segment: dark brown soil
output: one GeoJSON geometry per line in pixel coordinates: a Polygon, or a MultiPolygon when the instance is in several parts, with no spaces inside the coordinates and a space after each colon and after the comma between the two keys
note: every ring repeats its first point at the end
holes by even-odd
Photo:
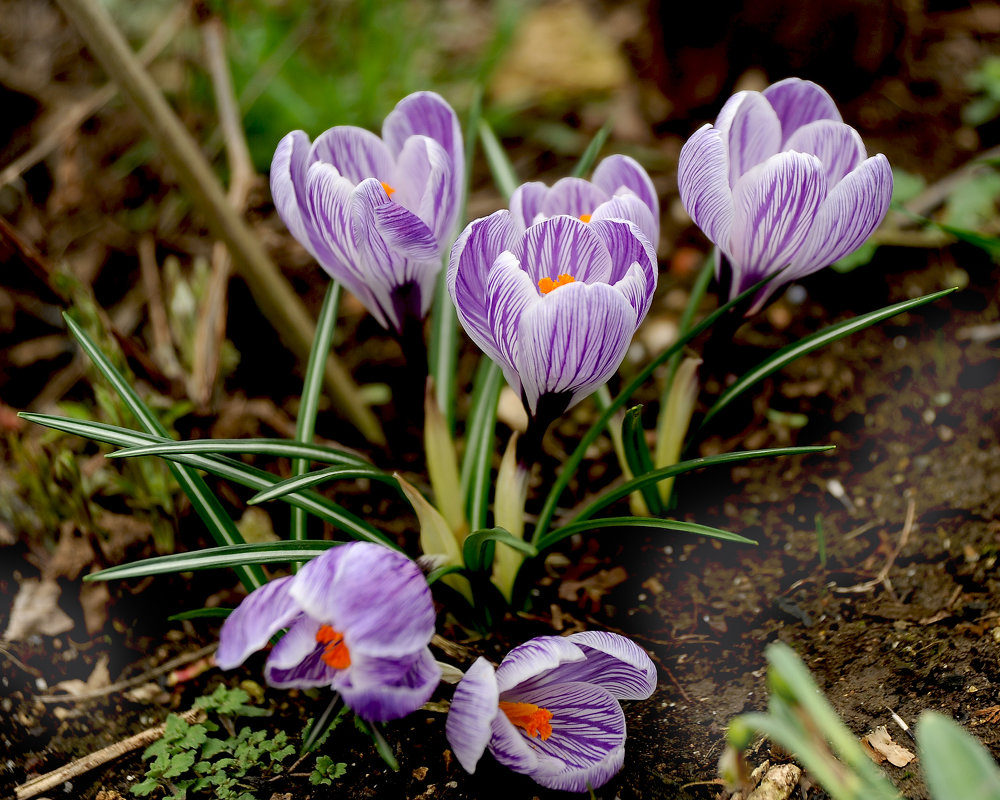
{"type": "MultiPolygon", "coordinates": [[[[577,540],[548,560],[530,611],[510,616],[485,639],[442,610],[439,631],[452,645],[435,655],[464,669],[480,654],[495,660],[532,635],[601,627],[629,635],[649,650],[660,669],[660,687],[648,701],[626,704],[629,733],[625,768],[597,797],[706,799],[730,796],[715,781],[728,723],[736,714],[766,707],[764,647],[779,639],[801,655],[834,706],[857,736],[885,724],[898,742],[914,747],[891,720],[890,709],[912,726],[928,708],[948,713],[1000,755],[1000,336],[999,267],[972,246],[951,245],[943,249],[881,248],[871,264],[843,276],[829,271],[809,278],[799,303],[783,299],[739,331],[719,363],[704,366],[702,411],[727,381],[781,346],[837,320],[951,286],[964,287],[943,300],[836,343],[773,376],[708,427],[696,445],[702,454],[782,445],[834,444],[827,454],[746,463],[687,476],[677,483],[677,517],[742,533],[760,542],[755,548],[678,535],[607,535],[577,540]]],[[[153,169],[119,184],[101,173],[101,160],[141,135],[126,109],[114,108],[88,124],[115,134],[100,140],[88,127],[29,177],[22,205],[0,208],[13,233],[1,237],[6,275],[0,281],[0,348],[30,344],[0,370],[0,632],[24,579],[56,574],[60,605],[75,627],[61,634],[0,643],[0,797],[23,782],[160,722],[217,684],[260,679],[260,657],[231,674],[213,670],[176,685],[139,701],[118,690],[98,699],[41,702],[64,679],[87,680],[105,655],[110,681],[127,681],[215,640],[213,621],[168,623],[167,615],[206,605],[232,605],[240,599],[231,574],[206,573],[111,585],[107,598],[81,588],[81,573],[153,553],[148,530],[163,509],[131,507],[112,491],[73,505],[75,486],[100,468],[95,448],[66,440],[43,446],[40,430],[17,424],[13,410],[38,410],[35,399],[90,399],[85,383],[46,395],[53,375],[72,368],[67,341],[59,331],[60,287],[51,263],[70,254],[77,274],[90,275],[99,304],[115,310],[139,384],[179,401],[184,392],[145,358],[149,340],[128,342],[138,304],[122,287],[139,285],[134,232],[101,220],[84,187],[112,209],[168,190],[153,169]],[[25,507],[25,465],[46,478],[59,517],[25,507]],[[79,473],[53,467],[57,448],[71,449],[79,473]]],[[[792,47],[785,66],[844,91],[846,117],[893,162],[938,181],[997,133],[960,127],[956,115],[968,96],[962,77],[981,55],[995,51],[1000,25],[993,11],[901,6],[854,11],[854,27],[823,40],[813,57],[792,47]],[[828,60],[862,23],[870,35],[857,38],[851,70],[839,76],[828,60]]],[[[676,197],[672,174],[680,142],[750,65],[783,74],[758,45],[762,19],[733,8],[733,22],[703,42],[675,43],[665,12],[650,12],[651,35],[636,34],[633,63],[645,82],[677,100],[675,115],[660,118],[646,107],[650,141],[667,162],[654,177],[664,192],[664,274],[649,324],[675,319],[692,280],[674,243],[705,244],[670,208],[676,197]],[[702,96],[681,74],[723,59],[709,96],[702,96]]],[[[433,709],[385,727],[401,768],[390,772],[364,735],[347,723],[336,730],[324,750],[348,769],[334,787],[313,787],[304,776],[285,778],[252,788],[260,798],[467,798],[556,796],[485,758],[475,776],[466,775],[447,748],[442,711],[433,709]]],[[[232,285],[229,335],[244,358],[213,405],[178,422],[183,436],[290,435],[300,377],[241,288],[232,285]]],[[[348,301],[340,350],[361,381],[385,379],[384,368],[400,366],[398,350],[348,301]]],[[[143,765],[135,752],[42,795],[112,800],[142,777],[143,765]]],[[[263,198],[256,225],[314,309],[322,287],[306,257],[289,244],[263,198]]],[[[297,735],[328,698],[266,690],[264,703],[275,713],[251,723],[297,735]]],[[[65,102],[23,85],[5,90],[23,100],[8,127],[4,164],[23,150],[44,103],[65,102]]],[[[387,496],[355,488],[340,498],[353,510],[386,521],[383,528],[411,542],[413,521],[387,496]]],[[[546,439],[550,471],[594,412],[586,402],[546,439]]],[[[607,443],[564,502],[569,505],[618,475],[607,443]]],[[[210,243],[189,218],[157,240],[163,252],[208,252],[210,243]]],[[[918,767],[884,769],[910,800],[927,798],[918,767]]],[[[174,515],[183,547],[206,546],[200,522],[182,506],[174,515]]],[[[58,64],[79,62],[80,46],[57,18],[53,31],[58,64]]],[[[319,432],[363,447],[331,413],[323,415],[319,432]]],[[[479,163],[473,209],[497,202],[479,163]]],[[[553,166],[528,139],[517,162],[553,166]]],[[[791,757],[764,744],[751,755],[753,763],[791,757]]],[[[243,494],[221,489],[235,517],[242,513],[243,494]]],[[[790,48],[788,26],[768,32],[777,46],[790,48]]],[[[825,22],[785,15],[808,31],[825,22]]],[[[97,80],[88,61],[75,80],[97,80]]],[[[809,800],[826,797],[815,787],[801,792],[809,800]]],[[[471,375],[471,350],[461,368],[471,375]]],[[[657,399],[654,386],[640,400],[657,399]]]]}

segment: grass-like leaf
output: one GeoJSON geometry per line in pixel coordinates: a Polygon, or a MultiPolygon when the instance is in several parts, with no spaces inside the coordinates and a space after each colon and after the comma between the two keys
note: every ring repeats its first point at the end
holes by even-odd
{"type": "MultiPolygon", "coordinates": [[[[622,447],[629,470],[633,476],[639,477],[647,474],[652,471],[654,467],[642,424],[641,416],[642,406],[636,406],[626,411],[622,426],[622,447]]],[[[648,484],[641,488],[642,497],[651,514],[658,516],[664,513],[663,505],[659,493],[654,485],[648,484]]]]}
{"type": "Polygon", "coordinates": [[[463,544],[463,559],[467,569],[473,572],[485,571],[490,568],[492,559],[488,557],[489,552],[488,543],[502,543],[530,557],[537,555],[538,549],[533,545],[513,535],[503,528],[493,528],[489,529],[478,530],[468,536],[463,544]]]}
{"type": "Polygon", "coordinates": [[[479,119],[479,138],[496,186],[505,200],[509,201],[513,193],[520,183],[502,145],[486,119],[479,119]]]}
{"type": "MultiPolygon", "coordinates": [[[[243,544],[243,538],[233,521],[204,481],[197,473],[183,465],[171,464],[169,468],[173,476],[189,499],[193,507],[208,529],[211,536],[219,545],[243,544]]],[[[119,395],[142,427],[150,434],[166,438],[167,431],[154,414],[81,326],[68,315],[63,314],[68,329],[94,364],[119,395]]],[[[249,591],[262,585],[267,581],[263,572],[258,566],[242,567],[235,568],[240,580],[249,591]]]]}
{"type": "Polygon", "coordinates": [[[364,478],[381,482],[398,488],[398,482],[394,477],[377,469],[351,466],[335,466],[307,473],[282,480],[265,490],[258,493],[248,500],[248,505],[252,505],[283,497],[288,494],[302,490],[318,484],[334,480],[343,480],[364,478]]]}
{"type": "Polygon", "coordinates": [[[469,415],[466,424],[466,445],[461,467],[460,484],[462,495],[465,499],[467,516],[471,531],[483,528],[487,523],[491,479],[491,471],[498,400],[503,383],[502,369],[484,355],[480,361],[474,382],[469,415]]]}
{"type": "Polygon", "coordinates": [[[234,609],[227,607],[213,607],[188,610],[168,617],[168,621],[180,621],[198,619],[224,619],[230,615],[234,609]]]}
{"type": "MultiPolygon", "coordinates": [[[[334,335],[339,308],[341,289],[339,282],[333,281],[328,286],[317,324],[316,333],[312,343],[306,369],[303,388],[296,420],[296,439],[303,442],[312,442],[325,373],[325,368],[334,335]]],[[[307,535],[307,514],[302,509],[292,507],[290,522],[290,539],[303,540],[307,535]]],[[[309,460],[305,458],[293,459],[291,467],[293,476],[304,475],[309,469],[309,460]]]]}
{"type": "Polygon", "coordinates": [[[166,555],[115,566],[84,576],[86,581],[99,581],[129,579],[171,573],[252,565],[308,561],[341,542],[312,540],[314,541],[285,541],[261,543],[251,543],[204,549],[192,552],[166,555]]]}
{"type": "Polygon", "coordinates": [[[723,393],[702,419],[701,427],[752,386],[797,359],[847,336],[899,314],[936,301],[954,292],[954,287],[915,299],[901,302],[833,325],[781,349],[742,376],[723,393]]]}
{"type": "MultiPolygon", "coordinates": [[[[168,442],[165,438],[142,433],[102,423],[81,421],[62,417],[23,413],[24,419],[58,430],[102,442],[130,448],[168,442]]],[[[369,524],[315,492],[303,491],[284,496],[283,500],[329,522],[353,538],[375,542],[397,549],[397,545],[369,524]]],[[[277,477],[267,472],[224,457],[211,457],[194,454],[170,454],[162,456],[180,464],[198,469],[259,491],[266,489],[280,481],[277,477]]]]}
{"type": "Polygon", "coordinates": [[[613,127],[614,120],[609,118],[601,128],[597,131],[571,172],[571,176],[581,178],[591,170],[613,127]]]}
{"type": "Polygon", "coordinates": [[[354,465],[372,468],[371,463],[362,457],[346,450],[294,440],[262,439],[201,439],[182,441],[168,440],[136,447],[131,447],[107,454],[109,458],[119,458],[149,456],[173,457],[179,455],[196,455],[248,454],[308,460],[323,463],[354,465]]]}
{"type": "Polygon", "coordinates": [[[764,449],[747,451],[739,451],[712,456],[692,459],[654,470],[625,482],[615,488],[604,491],[594,500],[571,518],[567,525],[587,519],[599,511],[634,491],[661,481],[690,471],[707,467],[753,459],[824,452],[835,448],[831,445],[764,449]]]}
{"type": "Polygon", "coordinates": [[[581,439],[577,446],[567,459],[547,496],[535,528],[532,541],[536,542],[545,535],[555,514],[560,497],[575,473],[588,449],[596,440],[614,413],[626,404],[633,394],[653,373],[657,367],[682,350],[685,345],[706,330],[733,308],[747,300],[776,276],[772,275],[759,282],[708,315],[655,358],[628,383],[602,412],[581,439]]]}
{"type": "Polygon", "coordinates": [[[757,545],[756,541],[731,532],[700,524],[652,517],[643,517],[627,516],[584,520],[563,526],[550,531],[537,545],[538,551],[542,551],[579,532],[605,529],[628,528],[637,528],[653,530],[667,530],[698,534],[727,541],[757,545]]]}
{"type": "Polygon", "coordinates": [[[979,741],[951,719],[937,712],[925,710],[917,722],[916,733],[923,773],[932,796],[938,800],[955,797],[965,800],[996,800],[1000,795],[1000,770],[997,763],[979,741]]]}

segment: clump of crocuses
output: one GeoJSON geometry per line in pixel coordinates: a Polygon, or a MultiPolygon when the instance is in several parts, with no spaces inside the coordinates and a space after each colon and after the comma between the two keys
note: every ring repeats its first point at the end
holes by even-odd
{"type": "Polygon", "coordinates": [[[613,633],[590,630],[565,637],[540,636],[512,649],[496,669],[484,658],[477,659],[456,688],[446,724],[446,734],[458,761],[472,774],[487,748],[499,762],[549,788],[578,792],[603,785],[619,771],[624,763],[625,719],[619,700],[647,699],[656,687],[656,670],[646,652],[629,639],[613,633]]]}
{"type": "Polygon", "coordinates": [[[657,262],[653,244],[634,222],[619,218],[601,218],[595,213],[586,221],[566,214],[544,218],[525,228],[522,218],[507,211],[500,211],[471,223],[458,238],[452,250],[447,282],[460,322],[474,342],[502,368],[507,382],[521,398],[530,418],[547,423],[605,383],[617,369],[636,330],[649,309],[657,278],[657,262]]]}
{"type": "Polygon", "coordinates": [[[421,319],[428,311],[443,256],[454,235],[463,186],[464,154],[461,130],[455,113],[439,94],[424,91],[406,96],[384,120],[381,137],[355,126],[338,126],[325,131],[312,143],[303,131],[290,132],[279,142],[271,166],[271,187],[276,209],[293,236],[306,247],[329,274],[347,287],[384,326],[401,334],[408,321],[421,319]]]}
{"type": "Polygon", "coordinates": [[[762,92],[742,91],[727,100],[714,125],[705,125],[688,139],[681,152],[677,176],[682,202],[692,218],[718,248],[717,253],[726,260],[732,269],[730,297],[734,297],[764,278],[785,269],[758,294],[751,311],[758,310],[780,285],[806,276],[854,251],[868,238],[886,214],[892,191],[892,174],[885,155],[868,156],[859,134],[844,122],[828,92],[811,82],[791,77],[770,86],[762,92]]]}
{"type": "Polygon", "coordinates": [[[428,647],[434,633],[435,615],[430,591],[420,567],[402,553],[369,542],[351,542],[333,548],[307,563],[295,575],[276,579],[250,593],[228,618],[221,629],[216,661],[223,670],[240,665],[251,653],[266,646],[271,637],[282,629],[289,629],[267,656],[265,678],[271,686],[293,688],[328,686],[340,693],[346,705],[366,720],[383,721],[404,717],[424,704],[440,680],[441,672],[428,647]]]}

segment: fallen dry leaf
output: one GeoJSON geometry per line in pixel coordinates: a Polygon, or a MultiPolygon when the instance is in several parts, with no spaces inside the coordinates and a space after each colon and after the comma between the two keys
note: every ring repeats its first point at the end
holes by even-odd
{"type": "Polygon", "coordinates": [[[798,785],[803,771],[795,764],[781,764],[770,768],[764,776],[759,785],[747,796],[747,800],[787,800],[798,785]]]}
{"type": "Polygon", "coordinates": [[[583,607],[589,599],[592,610],[596,611],[600,606],[600,600],[611,589],[625,581],[628,575],[624,567],[616,566],[609,570],[604,569],[581,580],[564,580],[558,590],[559,597],[565,600],[578,602],[583,607]]]}
{"type": "Polygon", "coordinates": [[[49,579],[28,578],[22,581],[12,607],[7,627],[2,637],[4,641],[22,641],[28,637],[37,634],[49,636],[55,636],[73,629],[75,623],[58,605],[60,589],[56,581],[49,579]]]}
{"type": "Polygon", "coordinates": [[[107,687],[111,682],[108,668],[109,658],[107,654],[102,654],[90,675],[86,681],[78,679],[70,679],[62,681],[52,687],[53,691],[61,691],[71,696],[76,697],[94,692],[107,687]]]}
{"type": "Polygon", "coordinates": [[[897,767],[903,767],[907,765],[915,758],[915,754],[894,742],[888,733],[886,726],[878,726],[875,731],[864,736],[861,741],[869,755],[877,765],[887,761],[897,767]]]}

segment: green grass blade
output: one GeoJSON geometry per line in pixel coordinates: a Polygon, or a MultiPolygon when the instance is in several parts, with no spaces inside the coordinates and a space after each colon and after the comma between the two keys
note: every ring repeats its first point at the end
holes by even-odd
{"type": "Polygon", "coordinates": [[[325,463],[372,467],[371,463],[362,457],[347,451],[306,442],[281,439],[202,439],[183,441],[167,440],[154,444],[128,448],[107,454],[109,458],[120,458],[146,456],[206,455],[211,456],[226,454],[248,454],[306,460],[325,463]]]}
{"type": "Polygon", "coordinates": [[[654,359],[629,382],[603,411],[583,436],[575,449],[566,460],[547,496],[534,531],[533,540],[537,542],[546,532],[555,514],[559,499],[579,466],[587,450],[596,440],[614,413],[628,402],[634,392],[652,375],[656,368],[677,353],[690,341],[709,328],[729,311],[752,296],[776,276],[772,275],[754,285],[707,316],[654,359]]]}
{"type": "Polygon", "coordinates": [[[1000,773],[997,763],[980,742],[951,719],[937,712],[925,710],[916,724],[916,734],[923,771],[928,786],[934,798],[960,797],[964,800],[995,800],[1000,797],[1000,773]]]}
{"type": "Polygon", "coordinates": [[[488,557],[489,543],[494,542],[502,543],[530,557],[537,555],[538,551],[535,546],[513,535],[505,529],[500,527],[475,531],[467,537],[463,545],[463,560],[467,569],[473,572],[485,571],[490,568],[492,559],[488,557]]]}
{"type": "Polygon", "coordinates": [[[230,615],[234,609],[227,607],[214,607],[208,608],[195,609],[168,616],[168,621],[180,621],[198,619],[224,619],[230,615]]]}
{"type": "MultiPolygon", "coordinates": [[[[208,529],[211,536],[219,545],[229,545],[243,543],[243,538],[233,521],[200,476],[183,465],[171,464],[169,468],[173,476],[208,529]]],[[[140,424],[149,434],[166,437],[167,431],[135,391],[91,338],[67,313],[64,318],[71,333],[94,364],[119,395],[140,424]]],[[[267,580],[259,566],[236,567],[240,581],[249,590],[262,586],[267,580]]]]}
{"type": "Polygon", "coordinates": [[[340,543],[314,540],[310,541],[286,541],[262,543],[252,543],[204,549],[192,552],[155,557],[127,564],[112,567],[84,576],[86,581],[99,581],[129,579],[171,573],[252,565],[308,561],[340,543]]]}
{"type": "Polygon", "coordinates": [[[667,530],[698,534],[722,540],[757,545],[756,541],[731,532],[704,525],[682,521],[647,517],[627,516],[584,520],[563,526],[549,532],[537,545],[538,551],[542,551],[579,532],[598,530],[608,528],[638,528],[654,530],[667,530]]]}
{"type": "Polygon", "coordinates": [[[571,173],[572,177],[581,178],[590,171],[593,166],[613,127],[613,119],[608,119],[605,123],[596,133],[581,156],[571,173]]]}
{"type": "Polygon", "coordinates": [[[840,339],[899,314],[938,300],[955,291],[954,287],[915,299],[902,302],[838,323],[783,348],[742,376],[725,391],[707,413],[700,424],[702,428],[717,414],[753,385],[797,359],[840,339]]]}
{"type": "MultiPolygon", "coordinates": [[[[283,496],[283,500],[327,521],[353,538],[371,541],[398,549],[397,545],[369,524],[315,492],[305,491],[283,496]]],[[[94,440],[125,447],[164,443],[163,438],[101,423],[89,422],[47,415],[22,413],[24,418],[41,425],[94,440]]],[[[279,481],[277,477],[267,472],[227,458],[187,454],[169,454],[162,457],[186,466],[195,468],[259,491],[268,488],[279,481]]]]}
{"type": "Polygon", "coordinates": [[[258,493],[248,500],[248,505],[254,505],[282,497],[290,493],[302,490],[327,481],[365,478],[385,483],[398,488],[398,481],[390,475],[373,468],[364,468],[338,466],[301,474],[278,482],[267,489],[258,493]]]}
{"type": "MultiPolygon", "coordinates": [[[[636,406],[626,411],[622,426],[622,447],[629,470],[633,476],[638,477],[643,476],[652,471],[654,467],[642,424],[641,417],[642,406],[636,406]]],[[[645,485],[640,490],[647,509],[655,516],[659,516],[664,513],[662,501],[655,485],[645,485]]]]}
{"type": "Polygon", "coordinates": [[[479,119],[479,138],[496,186],[505,200],[509,201],[519,182],[513,167],[496,135],[486,119],[479,119]]]}
{"type": "Polygon", "coordinates": [[[487,523],[491,482],[491,471],[498,400],[503,383],[502,369],[484,355],[480,361],[474,383],[469,416],[466,426],[466,447],[461,466],[460,485],[462,495],[465,499],[467,516],[471,531],[483,528],[487,523]]]}
{"type": "MultiPolygon", "coordinates": [[[[697,310],[707,291],[715,272],[715,252],[713,248],[706,258],[696,279],[678,325],[678,335],[682,336],[690,330],[697,310]]],[[[672,386],[683,355],[681,351],[676,351],[669,359],[667,370],[667,377],[660,398],[660,414],[667,406],[672,386]]]]}
{"type": "Polygon", "coordinates": [[[734,452],[682,461],[670,466],[656,469],[625,482],[615,488],[606,490],[569,520],[567,525],[587,519],[599,511],[634,491],[661,481],[690,471],[707,467],[759,458],[784,456],[823,452],[833,449],[833,446],[807,446],[803,447],[775,448],[734,452]]]}
{"type": "MultiPolygon", "coordinates": [[[[341,290],[339,282],[331,281],[327,289],[317,323],[316,334],[313,340],[307,365],[296,423],[296,440],[310,443],[314,436],[316,419],[325,376],[325,368],[331,347],[339,309],[341,290]]],[[[307,536],[307,516],[303,509],[292,507],[290,522],[290,539],[303,541],[307,536]]],[[[309,459],[294,459],[291,468],[293,476],[304,475],[309,469],[309,459]]]]}

